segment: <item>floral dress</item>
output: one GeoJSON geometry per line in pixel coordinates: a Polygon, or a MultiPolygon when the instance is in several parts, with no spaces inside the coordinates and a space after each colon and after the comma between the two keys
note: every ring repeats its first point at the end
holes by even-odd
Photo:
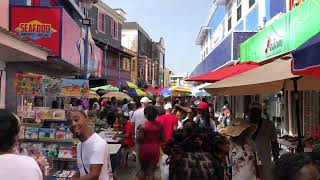
{"type": "Polygon", "coordinates": [[[233,145],[233,146],[230,153],[230,158],[232,169],[232,180],[257,180],[256,165],[256,153],[255,148],[249,145],[246,144],[242,146],[237,145],[233,145]]]}

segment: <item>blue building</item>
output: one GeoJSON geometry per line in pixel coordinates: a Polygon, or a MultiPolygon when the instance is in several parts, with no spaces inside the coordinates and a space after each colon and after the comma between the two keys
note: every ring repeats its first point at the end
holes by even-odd
{"type": "Polygon", "coordinates": [[[195,44],[201,46],[200,57],[201,61],[193,71],[190,76],[194,76],[209,72],[223,67],[231,65],[237,61],[239,56],[239,45],[257,32],[266,25],[266,22],[276,18],[287,11],[287,0],[265,0],[261,1],[255,0],[213,0],[207,19],[203,26],[201,27],[195,44]]]}
{"type": "MultiPolygon", "coordinates": [[[[195,44],[200,46],[200,61],[189,76],[192,77],[219,69],[220,68],[233,65],[239,61],[239,45],[245,41],[267,25],[267,24],[272,22],[291,9],[290,4],[292,4],[292,0],[213,0],[210,9],[208,16],[205,23],[200,29],[198,36],[195,44]]],[[[246,114],[247,110],[246,108],[252,99],[254,97],[245,97],[231,97],[227,98],[236,117],[242,117],[246,114]]],[[[216,104],[216,110],[218,111],[222,108],[223,104],[216,104]]],[[[216,102],[223,102],[222,97],[216,97],[218,98],[216,102]]]]}

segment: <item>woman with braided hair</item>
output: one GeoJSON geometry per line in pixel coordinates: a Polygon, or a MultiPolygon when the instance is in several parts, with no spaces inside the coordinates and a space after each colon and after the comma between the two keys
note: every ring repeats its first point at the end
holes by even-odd
{"type": "Polygon", "coordinates": [[[227,139],[223,136],[218,133],[209,130],[205,128],[200,128],[186,129],[184,126],[184,129],[175,131],[173,138],[165,145],[164,152],[166,154],[169,156],[169,162],[170,166],[169,171],[169,175],[170,179],[203,180],[229,180],[227,174],[225,171],[226,167],[225,158],[229,151],[229,144],[227,139]]]}

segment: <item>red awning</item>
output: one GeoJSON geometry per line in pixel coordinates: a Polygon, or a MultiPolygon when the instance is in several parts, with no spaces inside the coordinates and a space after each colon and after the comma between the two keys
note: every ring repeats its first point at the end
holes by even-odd
{"type": "Polygon", "coordinates": [[[195,76],[188,79],[186,80],[189,81],[208,82],[214,82],[237,75],[255,68],[261,66],[257,63],[253,62],[245,62],[232,66],[231,66],[224,68],[219,69],[215,71],[204,74],[198,75],[200,76],[195,76]]]}

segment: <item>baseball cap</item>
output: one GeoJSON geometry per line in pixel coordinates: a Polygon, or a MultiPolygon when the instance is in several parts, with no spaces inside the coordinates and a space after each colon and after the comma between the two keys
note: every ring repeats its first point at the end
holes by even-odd
{"type": "Polygon", "coordinates": [[[170,103],[166,103],[168,104],[165,104],[164,109],[167,110],[172,109],[172,105],[170,103]]]}
{"type": "Polygon", "coordinates": [[[208,108],[208,104],[205,102],[200,102],[198,106],[195,108],[200,109],[207,109],[208,108]]]}
{"type": "Polygon", "coordinates": [[[142,99],[141,97],[140,103],[148,103],[153,102],[147,97],[143,97],[142,99]]]}

